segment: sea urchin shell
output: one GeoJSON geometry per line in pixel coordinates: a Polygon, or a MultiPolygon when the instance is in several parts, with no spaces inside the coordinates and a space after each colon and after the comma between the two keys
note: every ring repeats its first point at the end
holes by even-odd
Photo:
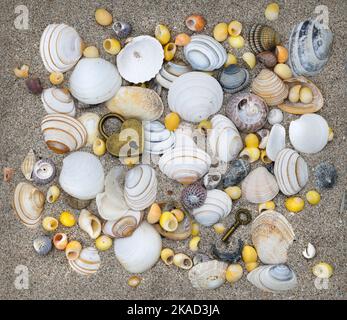
{"type": "Polygon", "coordinates": [[[193,209],[202,206],[206,198],[207,194],[207,190],[199,183],[195,183],[188,186],[183,189],[181,196],[181,201],[184,207],[188,209],[193,209]]]}

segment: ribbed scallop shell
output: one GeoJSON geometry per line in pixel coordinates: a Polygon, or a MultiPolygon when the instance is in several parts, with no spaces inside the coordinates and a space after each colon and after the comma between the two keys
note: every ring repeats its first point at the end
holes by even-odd
{"type": "Polygon", "coordinates": [[[81,250],[79,257],[75,260],[69,260],[69,263],[72,269],[78,273],[82,275],[90,275],[96,273],[100,267],[101,263],[101,260],[97,250],[92,247],[88,247],[81,250]]]}
{"type": "Polygon", "coordinates": [[[242,190],[242,196],[248,201],[256,204],[263,203],[267,201],[272,200],[278,194],[279,190],[275,177],[264,167],[258,167],[249,173],[247,177],[243,181],[241,186],[242,190]]]}
{"type": "Polygon", "coordinates": [[[174,132],[168,131],[165,127],[161,122],[157,121],[153,121],[145,124],[144,127],[144,148],[145,152],[152,154],[162,154],[168,150],[174,147],[175,143],[175,136],[174,132]]]}
{"type": "Polygon", "coordinates": [[[253,93],[259,96],[264,99],[266,103],[270,106],[275,106],[283,103],[288,96],[289,91],[287,85],[272,71],[267,69],[263,69],[253,81],[251,87],[253,93]]]}
{"type": "Polygon", "coordinates": [[[231,64],[225,68],[219,73],[218,80],[225,92],[231,93],[235,93],[240,91],[247,87],[248,86],[250,82],[250,78],[248,70],[244,68],[242,68],[234,64],[231,64]]]}
{"type": "Polygon", "coordinates": [[[251,48],[254,53],[259,53],[263,51],[270,51],[280,44],[281,41],[279,33],[272,28],[271,27],[259,24],[254,24],[250,30],[249,35],[249,43],[251,48]]]}
{"type": "Polygon", "coordinates": [[[252,242],[255,247],[260,260],[265,264],[275,264],[286,263],[287,259],[287,252],[289,247],[292,243],[294,241],[295,235],[292,227],[285,217],[276,211],[268,210],[256,217],[252,224],[251,228],[252,242]]]}
{"type": "Polygon", "coordinates": [[[56,153],[61,154],[70,152],[79,149],[85,145],[87,140],[87,132],[82,123],[75,119],[70,116],[62,114],[52,114],[44,117],[41,123],[41,132],[43,133],[43,137],[49,149],[56,153]]]}
{"type": "Polygon", "coordinates": [[[41,95],[41,99],[43,103],[45,109],[48,114],[52,114],[57,113],[66,114],[70,116],[74,117],[76,113],[75,105],[72,97],[68,91],[60,88],[53,87],[51,88],[44,89],[41,95]]]}

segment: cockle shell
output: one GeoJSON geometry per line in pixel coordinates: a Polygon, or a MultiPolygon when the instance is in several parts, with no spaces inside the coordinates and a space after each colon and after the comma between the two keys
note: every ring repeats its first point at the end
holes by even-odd
{"type": "Polygon", "coordinates": [[[293,195],[299,192],[307,183],[309,174],[307,165],[305,161],[298,153],[291,149],[284,149],[279,152],[276,158],[274,169],[274,173],[279,187],[282,193],[286,195],[293,195]]]}
{"type": "Polygon", "coordinates": [[[139,225],[142,220],[142,212],[138,211],[129,210],[124,216],[117,220],[111,220],[107,221],[103,226],[102,230],[104,234],[108,235],[114,238],[122,238],[126,237],[131,236],[136,229],[139,225]]]}
{"type": "Polygon", "coordinates": [[[127,204],[131,209],[136,210],[142,210],[150,206],[155,201],[157,193],[157,181],[156,174],[154,169],[148,165],[143,164],[135,167],[127,172],[125,178],[124,193],[124,197],[127,204]]]}
{"type": "Polygon", "coordinates": [[[159,71],[161,69],[164,57],[164,52],[162,46],[158,40],[150,36],[145,35],[133,38],[120,52],[117,56],[117,65],[122,78],[132,83],[143,83],[153,78],[159,71]]]}
{"type": "Polygon", "coordinates": [[[156,82],[157,82],[163,87],[167,89],[169,89],[173,81],[181,75],[185,73],[190,72],[192,71],[191,67],[182,63],[177,63],[170,61],[164,65],[156,76],[156,82]]]}
{"type": "Polygon", "coordinates": [[[45,198],[44,194],[38,189],[32,185],[25,182],[20,182],[16,187],[14,192],[13,201],[13,208],[16,214],[23,224],[29,227],[34,227],[38,225],[44,208],[45,198]]]}
{"type": "Polygon", "coordinates": [[[274,124],[270,132],[266,146],[266,151],[267,157],[274,162],[279,152],[285,148],[285,129],[282,125],[278,124],[274,124]]]}
{"type": "Polygon", "coordinates": [[[168,102],[170,110],[179,114],[179,115],[183,120],[196,123],[208,118],[209,116],[218,112],[222,106],[223,100],[223,92],[222,88],[216,79],[202,72],[188,72],[175,79],[169,89],[168,98],[168,102]]]}
{"type": "Polygon", "coordinates": [[[73,99],[68,90],[60,89],[61,88],[51,87],[53,88],[44,89],[41,95],[41,99],[43,103],[45,109],[48,114],[57,113],[67,114],[68,115],[74,117],[76,113],[75,105],[73,99]]]}
{"type": "Polygon", "coordinates": [[[327,24],[319,20],[322,16],[318,16],[317,19],[310,19],[302,22],[293,28],[289,41],[289,63],[293,72],[295,75],[314,76],[320,72],[327,62],[329,58],[333,39],[333,35],[327,24]]]}
{"type": "Polygon", "coordinates": [[[34,166],[36,162],[36,157],[34,152],[33,149],[30,149],[28,153],[24,159],[21,165],[21,170],[24,176],[28,181],[32,181],[32,174],[34,166]]]}
{"type": "Polygon", "coordinates": [[[226,280],[225,275],[228,264],[217,260],[212,260],[208,261],[202,262],[196,265],[189,271],[188,276],[191,283],[194,288],[201,289],[215,289],[219,287],[224,284],[225,280],[226,280]]]}
{"type": "Polygon", "coordinates": [[[259,24],[254,24],[250,30],[249,35],[249,44],[252,50],[255,54],[259,53],[263,51],[269,51],[274,50],[276,46],[280,44],[281,41],[279,33],[273,29],[271,27],[259,24]]]}
{"type": "Polygon", "coordinates": [[[161,237],[154,227],[146,222],[142,222],[140,225],[131,236],[114,240],[114,250],[117,259],[126,270],[131,273],[141,273],[150,269],[159,260],[162,246],[161,237]]]}
{"type": "Polygon", "coordinates": [[[99,137],[98,125],[99,123],[100,117],[98,114],[90,112],[86,112],[81,115],[78,119],[82,124],[85,128],[87,132],[87,140],[86,145],[90,146],[93,145],[94,141],[99,137]]]}
{"type": "Polygon", "coordinates": [[[249,73],[247,69],[243,68],[240,67],[235,64],[231,64],[223,69],[222,70],[219,74],[218,79],[219,82],[222,86],[225,92],[231,93],[235,93],[240,91],[247,87],[249,85],[250,81],[249,73]]]}
{"type": "Polygon", "coordinates": [[[253,94],[247,93],[241,93],[232,96],[228,102],[226,109],[226,114],[240,131],[247,132],[253,132],[257,131],[263,127],[266,122],[268,112],[268,108],[265,102],[259,97],[253,94]]]}
{"type": "Polygon", "coordinates": [[[145,88],[133,86],[124,86],[119,89],[115,96],[112,97],[106,104],[107,108],[112,112],[116,113],[126,119],[134,118],[140,120],[145,120],[152,121],[158,119],[162,115],[164,108],[162,101],[159,95],[153,90],[145,88]]]}
{"type": "Polygon", "coordinates": [[[101,223],[98,217],[97,217],[87,210],[83,209],[80,213],[79,215],[78,222],[79,227],[89,235],[92,239],[96,239],[101,233],[101,223]]]}
{"type": "Polygon", "coordinates": [[[251,228],[252,242],[255,247],[260,260],[265,264],[275,264],[286,263],[287,259],[287,253],[289,246],[293,243],[295,236],[292,226],[283,215],[275,211],[267,210],[256,217],[253,222],[251,228]]]}
{"type": "Polygon", "coordinates": [[[43,184],[47,184],[54,180],[56,173],[56,167],[54,163],[51,159],[41,159],[35,163],[32,174],[32,178],[35,183],[43,185],[43,184]]]}
{"type": "Polygon", "coordinates": [[[104,188],[104,174],[103,167],[99,159],[90,153],[84,152],[73,152],[64,159],[59,179],[60,185],[64,191],[73,197],[83,200],[87,200],[94,199],[98,193],[102,192],[104,188]]]}
{"type": "Polygon", "coordinates": [[[281,292],[294,289],[297,284],[297,279],[295,274],[293,270],[286,265],[280,264],[278,265],[273,265],[261,266],[257,268],[250,272],[247,276],[248,281],[249,281],[258,288],[265,291],[274,293],[281,292]]]}
{"type": "Polygon", "coordinates": [[[322,116],[315,114],[304,114],[298,119],[291,122],[289,128],[289,135],[290,141],[294,148],[298,151],[304,153],[312,154],[320,152],[324,148],[328,142],[329,132],[329,127],[326,121],[322,116]]]}
{"type": "Polygon", "coordinates": [[[282,104],[287,97],[289,92],[288,87],[274,72],[268,69],[263,69],[253,81],[251,87],[253,93],[264,99],[266,103],[270,106],[274,106],[282,104]]]}
{"type": "Polygon", "coordinates": [[[256,204],[263,203],[267,201],[272,200],[278,194],[279,190],[275,177],[264,167],[258,167],[249,173],[247,177],[243,181],[241,186],[242,192],[242,196],[248,201],[256,204]]]}
{"type": "Polygon", "coordinates": [[[144,124],[144,151],[153,154],[162,154],[167,151],[173,148],[175,144],[175,136],[174,132],[167,130],[161,122],[157,121],[152,121],[144,124]]]}
{"type": "Polygon", "coordinates": [[[43,133],[43,137],[49,149],[56,153],[61,154],[70,152],[79,149],[85,145],[87,140],[87,132],[85,128],[80,121],[75,119],[70,116],[62,114],[51,114],[44,117],[41,123],[41,132],[43,133]]]}
{"type": "Polygon", "coordinates": [[[101,263],[101,260],[97,250],[92,247],[88,247],[81,250],[79,257],[75,260],[69,260],[69,263],[72,269],[78,273],[82,275],[90,275],[96,273],[100,267],[101,263]]]}
{"type": "Polygon", "coordinates": [[[220,190],[215,189],[207,191],[207,196],[203,205],[199,207],[192,210],[191,213],[195,220],[202,225],[207,226],[211,226],[227,216],[230,212],[232,207],[232,202],[229,196],[225,192],[220,190]]]}
{"type": "Polygon", "coordinates": [[[251,167],[248,161],[242,159],[238,159],[234,161],[232,161],[228,171],[224,174],[223,179],[223,187],[225,188],[230,186],[234,186],[240,183],[249,173],[251,169],[251,167]]]}

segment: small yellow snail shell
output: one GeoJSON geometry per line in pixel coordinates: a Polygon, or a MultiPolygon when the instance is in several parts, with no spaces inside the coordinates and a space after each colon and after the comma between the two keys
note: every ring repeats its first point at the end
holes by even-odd
{"type": "Polygon", "coordinates": [[[63,211],[65,212],[62,212],[59,218],[60,223],[65,226],[67,227],[71,227],[75,225],[76,221],[76,220],[73,214],[67,211],[63,211]]]}
{"type": "Polygon", "coordinates": [[[171,43],[166,44],[164,48],[164,57],[166,61],[170,61],[174,58],[177,48],[176,44],[171,42],[171,43]]]}
{"type": "Polygon", "coordinates": [[[61,250],[65,250],[66,246],[67,246],[68,240],[67,235],[64,233],[58,233],[54,235],[53,239],[53,243],[56,249],[61,250]]]}
{"type": "Polygon", "coordinates": [[[104,141],[105,140],[99,139],[101,138],[96,138],[93,143],[93,144],[92,148],[95,155],[99,156],[103,156],[106,152],[106,145],[104,141]]]}
{"type": "Polygon", "coordinates": [[[258,258],[257,253],[254,247],[253,247],[249,245],[245,245],[242,250],[242,258],[245,264],[250,263],[256,262],[258,258]]]}
{"type": "Polygon", "coordinates": [[[289,101],[293,103],[297,103],[299,101],[300,97],[300,91],[302,86],[299,84],[294,86],[289,90],[289,94],[288,97],[289,101]]]}
{"type": "Polygon", "coordinates": [[[58,220],[52,217],[45,217],[42,222],[42,225],[43,229],[50,232],[51,231],[53,231],[57,229],[59,223],[58,220]]]}
{"type": "Polygon", "coordinates": [[[95,19],[97,23],[103,26],[107,26],[111,24],[113,20],[112,16],[106,9],[102,8],[98,8],[95,12],[95,19]]]}
{"type": "Polygon", "coordinates": [[[227,54],[227,59],[224,65],[224,67],[226,67],[232,64],[237,64],[237,57],[234,55],[230,53],[227,54]]]}
{"type": "Polygon", "coordinates": [[[193,264],[193,263],[190,257],[185,254],[181,253],[177,253],[179,254],[175,254],[173,258],[173,264],[180,268],[188,270],[188,269],[192,268],[193,264]]]}
{"type": "Polygon", "coordinates": [[[128,280],[127,282],[130,287],[136,288],[141,282],[141,278],[137,276],[131,276],[128,280]]]}
{"type": "Polygon", "coordinates": [[[301,102],[306,104],[311,103],[313,99],[313,95],[312,90],[308,87],[302,87],[300,90],[300,100],[301,102]]]}
{"type": "Polygon", "coordinates": [[[174,112],[167,114],[164,120],[165,126],[167,130],[173,131],[177,129],[180,123],[180,118],[178,114],[174,112]]]}
{"type": "Polygon", "coordinates": [[[252,147],[247,147],[243,149],[239,155],[242,158],[244,158],[251,163],[255,162],[256,161],[260,158],[260,151],[258,148],[252,147]]]}
{"type": "Polygon", "coordinates": [[[242,29],[242,25],[239,21],[233,20],[235,21],[231,21],[228,26],[228,31],[229,35],[235,37],[241,34],[242,29]]]}
{"type": "Polygon", "coordinates": [[[249,262],[251,263],[246,263],[245,266],[247,271],[250,272],[254,270],[254,269],[258,267],[259,263],[257,262],[249,262]]]}
{"type": "Polygon", "coordinates": [[[304,207],[304,200],[299,197],[290,197],[286,199],[285,203],[285,207],[286,207],[288,211],[296,213],[302,211],[304,207]]]}
{"type": "Polygon", "coordinates": [[[185,33],[182,33],[178,34],[175,38],[175,42],[176,46],[186,46],[189,42],[190,44],[191,38],[191,37],[185,33]]]}
{"type": "Polygon", "coordinates": [[[86,47],[83,51],[83,56],[89,58],[98,58],[99,56],[99,51],[97,47],[93,46],[90,46],[86,47]]]}
{"type": "Polygon", "coordinates": [[[64,77],[63,73],[59,72],[52,72],[49,77],[49,79],[51,83],[51,84],[55,85],[59,85],[64,82],[64,77]]]}
{"type": "Polygon", "coordinates": [[[276,53],[278,63],[285,63],[288,59],[288,52],[287,48],[286,48],[282,46],[276,46],[275,55],[276,53]]]}
{"type": "Polygon", "coordinates": [[[103,47],[106,52],[112,55],[115,55],[119,53],[121,49],[121,45],[119,41],[116,39],[112,38],[108,38],[103,41],[103,47]]]}
{"type": "Polygon", "coordinates": [[[247,64],[250,69],[253,69],[255,67],[256,63],[256,59],[255,55],[251,52],[247,52],[243,54],[242,58],[246,64],[247,64]]]}
{"type": "Polygon", "coordinates": [[[198,251],[198,246],[201,239],[199,236],[196,236],[194,237],[190,240],[189,245],[190,250],[196,252],[194,251],[198,251]]]}
{"type": "Polygon", "coordinates": [[[277,3],[270,3],[266,8],[265,12],[265,16],[267,20],[272,21],[277,20],[279,15],[279,7],[277,3]]]}
{"type": "Polygon", "coordinates": [[[290,68],[287,64],[280,63],[275,66],[274,71],[281,79],[285,80],[291,78],[293,76],[292,72],[290,68]]]}
{"type": "Polygon", "coordinates": [[[226,23],[222,22],[223,23],[219,23],[214,27],[213,32],[213,36],[217,41],[222,42],[226,40],[228,36],[228,26],[226,23]]]}
{"type": "Polygon", "coordinates": [[[159,223],[161,227],[165,230],[169,232],[172,232],[176,230],[178,226],[178,222],[175,216],[171,212],[167,211],[165,213],[164,211],[160,217],[159,223]]]}
{"type": "Polygon", "coordinates": [[[328,141],[331,142],[332,141],[334,137],[334,133],[331,127],[329,127],[329,132],[328,141]]]}
{"type": "Polygon", "coordinates": [[[53,203],[57,201],[60,195],[60,189],[56,186],[54,185],[50,187],[47,192],[46,199],[48,203],[53,203]]]}
{"type": "Polygon", "coordinates": [[[258,207],[258,212],[261,213],[264,211],[269,210],[274,210],[275,208],[275,203],[272,201],[267,201],[267,202],[259,204],[258,207]]]}
{"type": "Polygon", "coordinates": [[[267,156],[266,150],[264,148],[262,151],[261,149],[260,157],[261,161],[265,164],[269,164],[273,161],[267,156]]]}
{"type": "Polygon", "coordinates": [[[228,187],[224,190],[229,196],[232,200],[236,200],[240,198],[242,193],[241,190],[241,188],[237,186],[231,186],[229,187],[228,187]]]}
{"type": "Polygon", "coordinates": [[[257,135],[253,133],[248,133],[250,134],[247,134],[244,140],[245,142],[246,147],[250,147],[258,148],[259,146],[259,139],[257,135]]]}
{"type": "Polygon", "coordinates": [[[313,267],[312,271],[313,273],[316,277],[325,279],[329,278],[333,275],[334,267],[329,264],[324,262],[320,262],[313,267]]]}
{"type": "Polygon", "coordinates": [[[112,245],[113,241],[109,236],[105,235],[100,235],[95,241],[95,245],[97,249],[101,251],[105,251],[109,249],[112,245]]]}
{"type": "Polygon", "coordinates": [[[167,26],[160,24],[156,26],[155,31],[155,37],[162,45],[166,45],[170,40],[171,36],[170,32],[167,26]]]}
{"type": "Polygon", "coordinates": [[[19,69],[18,67],[13,70],[16,77],[19,78],[28,78],[29,74],[29,66],[25,65],[22,65],[19,69]]]}
{"type": "Polygon", "coordinates": [[[228,38],[228,42],[231,47],[237,49],[239,49],[243,47],[244,45],[244,38],[240,35],[236,36],[231,36],[228,38]]]}
{"type": "Polygon", "coordinates": [[[70,241],[67,245],[65,249],[65,254],[67,259],[70,260],[76,260],[79,256],[82,249],[82,245],[77,241],[73,240],[75,241],[70,241]]]}
{"type": "Polygon", "coordinates": [[[203,120],[199,123],[198,128],[199,132],[203,134],[207,134],[208,132],[208,130],[212,129],[212,125],[211,121],[207,120],[203,120]]]}
{"type": "Polygon", "coordinates": [[[312,205],[316,205],[320,202],[321,198],[320,194],[316,191],[315,190],[311,190],[306,193],[306,198],[308,202],[312,205]]]}
{"type": "Polygon", "coordinates": [[[231,283],[234,283],[241,279],[243,272],[242,266],[239,264],[232,264],[228,266],[225,276],[226,276],[226,280],[231,283]]]}
{"type": "Polygon", "coordinates": [[[199,235],[200,231],[200,227],[199,224],[195,223],[192,223],[191,235],[194,236],[195,236],[199,235]]]}
{"type": "Polygon", "coordinates": [[[175,209],[170,212],[176,217],[176,218],[178,222],[179,222],[183,221],[184,217],[184,214],[182,210],[178,209],[175,209]]]}
{"type": "Polygon", "coordinates": [[[217,223],[213,225],[213,227],[216,233],[219,234],[223,234],[225,232],[226,228],[222,223],[217,223]]]}
{"type": "Polygon", "coordinates": [[[161,216],[162,212],[160,207],[157,203],[153,203],[150,208],[147,214],[147,222],[151,224],[154,224],[158,222],[161,216]]]}
{"type": "Polygon", "coordinates": [[[175,255],[173,250],[169,248],[164,248],[163,250],[162,248],[161,254],[160,256],[163,261],[166,265],[169,265],[173,264],[173,259],[174,255],[175,255]]]}

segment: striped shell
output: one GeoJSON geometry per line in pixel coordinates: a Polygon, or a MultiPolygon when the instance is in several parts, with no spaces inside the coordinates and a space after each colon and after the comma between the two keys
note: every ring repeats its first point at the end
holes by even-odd
{"type": "Polygon", "coordinates": [[[49,237],[45,236],[40,236],[33,241],[33,246],[36,252],[40,255],[46,255],[51,251],[52,247],[52,241],[49,237]]]}
{"type": "Polygon", "coordinates": [[[250,30],[249,35],[249,43],[252,50],[255,54],[265,51],[270,51],[280,44],[281,41],[279,33],[277,32],[273,29],[271,27],[259,24],[254,24],[250,30]]]}
{"type": "Polygon", "coordinates": [[[68,90],[65,90],[60,88],[52,87],[53,88],[44,89],[41,95],[41,99],[43,103],[45,109],[48,114],[52,114],[56,113],[65,114],[74,117],[76,113],[75,105],[73,99],[68,90]]]}
{"type": "Polygon", "coordinates": [[[81,250],[79,257],[75,260],[69,260],[69,263],[72,269],[78,273],[82,275],[90,275],[96,273],[100,267],[101,261],[100,257],[97,250],[92,247],[88,247],[81,250]]]}
{"type": "Polygon", "coordinates": [[[235,93],[240,91],[247,87],[248,86],[250,82],[250,78],[248,70],[244,68],[242,68],[234,64],[231,64],[225,68],[221,71],[218,77],[218,80],[225,92],[231,93],[235,93]]]}
{"type": "Polygon", "coordinates": [[[129,210],[123,217],[118,220],[110,220],[106,221],[103,227],[103,233],[110,236],[110,237],[117,238],[122,238],[126,237],[131,236],[136,229],[139,225],[142,220],[142,213],[139,211],[135,211],[129,210]]]}

